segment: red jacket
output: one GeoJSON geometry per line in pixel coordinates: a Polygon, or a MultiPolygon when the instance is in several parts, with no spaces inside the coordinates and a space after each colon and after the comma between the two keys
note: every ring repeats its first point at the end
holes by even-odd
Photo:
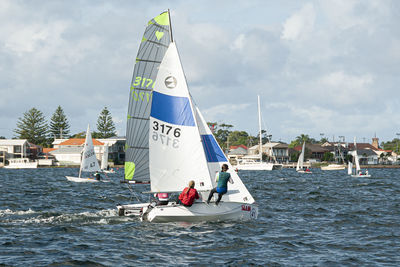
{"type": "Polygon", "coordinates": [[[179,196],[179,200],[185,205],[187,206],[191,206],[194,203],[195,199],[199,199],[199,196],[197,190],[192,188],[187,192],[188,188],[187,186],[179,196]]]}

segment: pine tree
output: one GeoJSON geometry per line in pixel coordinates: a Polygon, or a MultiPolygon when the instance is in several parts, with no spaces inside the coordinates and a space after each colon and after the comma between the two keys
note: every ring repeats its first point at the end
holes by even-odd
{"type": "Polygon", "coordinates": [[[17,127],[14,131],[17,135],[16,137],[22,139],[26,139],[30,142],[34,144],[41,145],[45,145],[47,140],[46,138],[48,130],[48,126],[43,113],[35,108],[33,108],[28,111],[24,113],[22,118],[18,118],[17,127]]]}
{"type": "Polygon", "coordinates": [[[60,137],[61,139],[61,135],[65,136],[69,134],[69,130],[70,126],[68,122],[67,118],[61,106],[58,106],[51,118],[50,125],[50,137],[53,138],[60,137]]]}
{"type": "Polygon", "coordinates": [[[116,135],[114,123],[112,119],[112,118],[111,114],[107,108],[108,107],[104,107],[104,108],[100,114],[97,123],[97,128],[99,136],[99,138],[108,138],[116,135]]]}

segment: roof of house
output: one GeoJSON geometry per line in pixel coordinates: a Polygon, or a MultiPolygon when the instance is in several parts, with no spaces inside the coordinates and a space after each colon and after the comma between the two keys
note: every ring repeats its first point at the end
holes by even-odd
{"type": "MultiPolygon", "coordinates": [[[[320,145],[321,144],[306,144],[305,147],[313,153],[322,153],[329,152],[329,149],[320,145]]],[[[301,151],[302,149],[302,145],[292,148],[297,151],[301,151]]]]}
{"type": "MultiPolygon", "coordinates": [[[[378,150],[380,149],[378,149],[372,145],[368,143],[358,143],[356,144],[357,150],[363,149],[367,149],[378,150]]],[[[349,143],[348,147],[350,151],[351,150],[354,150],[354,143],[349,143]]]]}
{"type": "Polygon", "coordinates": [[[22,145],[27,142],[27,139],[0,139],[0,145],[6,146],[13,145],[22,145]]]}
{"type": "Polygon", "coordinates": [[[46,153],[50,153],[48,152],[53,151],[57,149],[58,148],[43,148],[43,151],[41,152],[46,153]]]}
{"type": "Polygon", "coordinates": [[[245,145],[241,144],[240,145],[232,146],[230,146],[230,149],[236,149],[240,147],[247,150],[248,149],[245,145]]]}
{"type": "MultiPolygon", "coordinates": [[[[83,138],[72,138],[60,143],[59,142],[59,146],[80,146],[84,144],[85,143],[85,139],[83,138]]],[[[93,145],[101,146],[105,144],[101,142],[93,138],[92,137],[93,145]]]]}

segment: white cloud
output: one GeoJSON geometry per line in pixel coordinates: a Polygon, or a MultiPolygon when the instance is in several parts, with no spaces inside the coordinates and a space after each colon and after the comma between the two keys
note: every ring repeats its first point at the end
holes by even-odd
{"type": "Polygon", "coordinates": [[[303,6],[300,10],[285,21],[282,34],[282,39],[294,41],[295,40],[301,39],[306,37],[313,31],[315,19],[316,16],[314,7],[312,3],[308,3],[303,6]]]}

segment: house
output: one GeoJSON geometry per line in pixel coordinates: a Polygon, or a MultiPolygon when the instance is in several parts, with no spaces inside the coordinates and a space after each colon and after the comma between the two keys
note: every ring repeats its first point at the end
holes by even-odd
{"type": "MultiPolygon", "coordinates": [[[[71,138],[57,144],[57,148],[53,150],[49,151],[49,154],[53,155],[56,159],[60,165],[79,165],[81,161],[81,154],[85,140],[84,138],[71,138]]],[[[101,160],[102,155],[104,143],[101,142],[95,139],[92,139],[97,160],[101,160]]]]}
{"type": "Polygon", "coordinates": [[[30,158],[31,156],[30,145],[27,140],[28,139],[0,139],[0,148],[5,154],[5,159],[12,158],[30,158]]]}
{"type": "Polygon", "coordinates": [[[125,161],[125,151],[126,137],[122,136],[120,137],[114,136],[116,137],[112,137],[105,139],[96,139],[99,141],[103,143],[108,146],[108,158],[109,160],[113,160],[113,162],[121,163],[125,161]]]}
{"type": "Polygon", "coordinates": [[[239,145],[235,146],[230,146],[227,155],[228,159],[232,164],[236,164],[238,160],[239,159],[240,159],[244,156],[246,156],[248,152],[248,148],[244,145],[239,145]]]}
{"type": "MultiPolygon", "coordinates": [[[[262,152],[266,154],[267,156],[271,158],[275,157],[278,162],[284,162],[288,161],[289,157],[289,150],[288,145],[283,143],[277,142],[269,142],[271,143],[267,143],[262,146],[262,152]]],[[[258,155],[259,153],[259,145],[251,146],[248,150],[248,155],[258,155]]]]}
{"type": "MultiPolygon", "coordinates": [[[[327,152],[331,152],[330,148],[332,148],[332,146],[329,146],[325,145],[325,146],[318,144],[305,144],[306,154],[308,154],[309,159],[313,159],[317,161],[322,161],[323,159],[324,154],[327,152]]],[[[299,153],[300,153],[302,149],[302,145],[292,148],[299,153]]]]}

